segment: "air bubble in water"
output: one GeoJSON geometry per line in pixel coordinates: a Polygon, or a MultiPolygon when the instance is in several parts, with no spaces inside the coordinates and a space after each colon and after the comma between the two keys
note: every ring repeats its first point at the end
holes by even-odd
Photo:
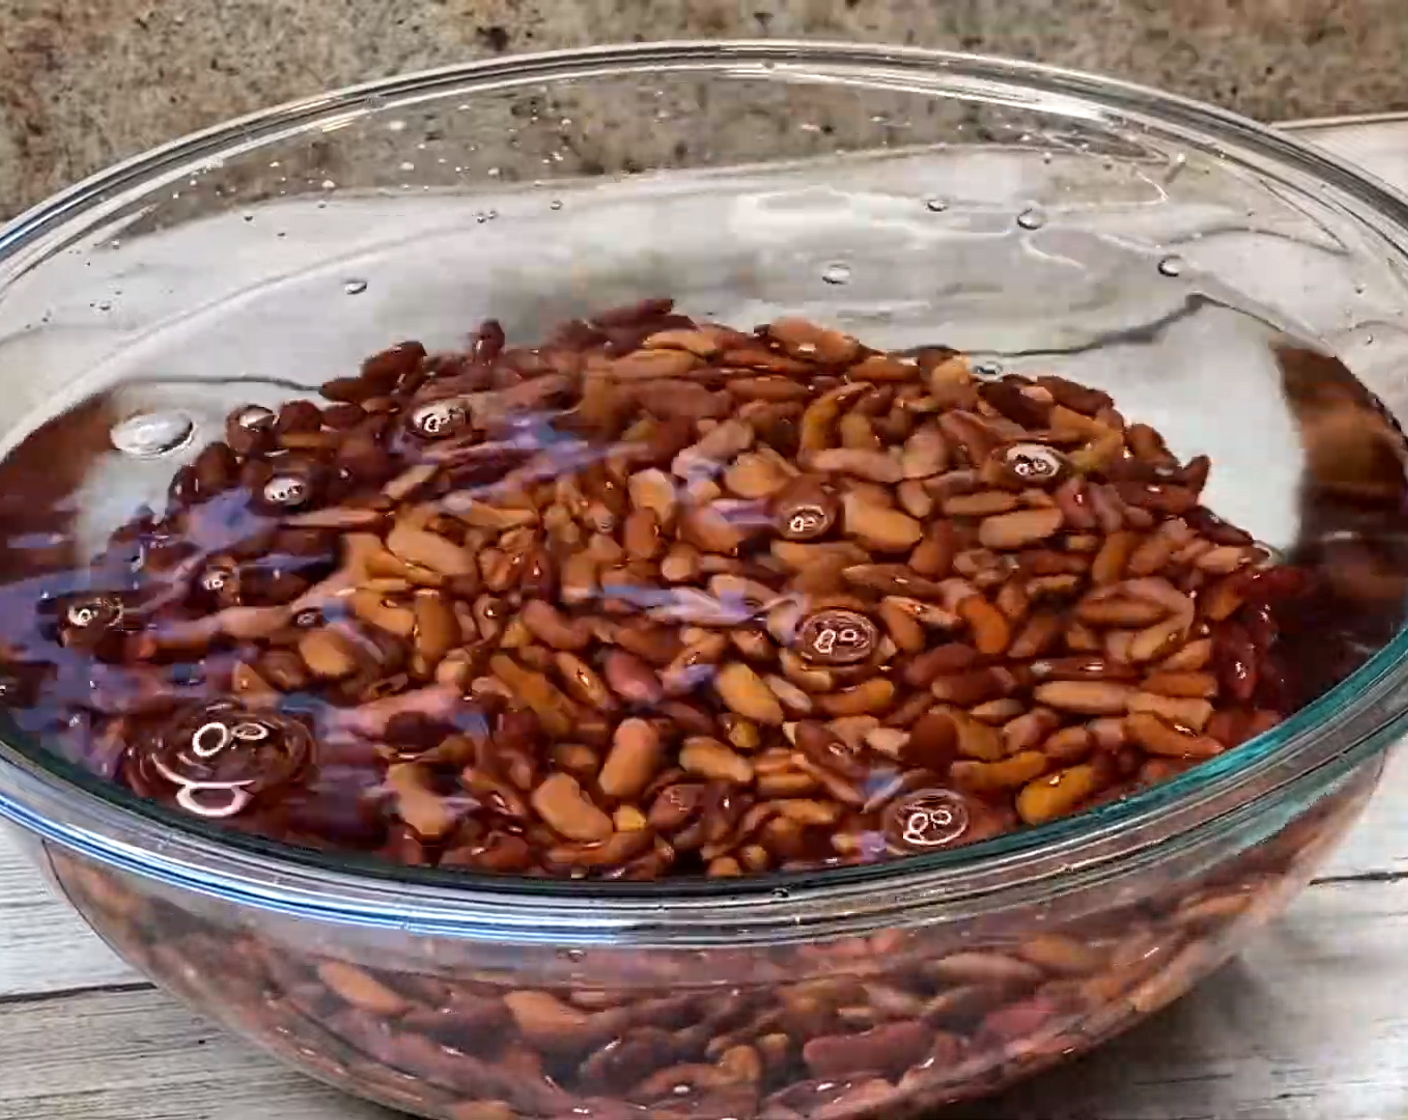
{"type": "Polygon", "coordinates": [[[821,275],[824,282],[833,285],[843,285],[849,282],[851,275],[851,269],[849,265],[843,262],[835,262],[825,267],[821,275]]]}
{"type": "Polygon", "coordinates": [[[1182,274],[1186,262],[1178,255],[1169,255],[1160,260],[1157,267],[1160,274],[1169,277],[1176,277],[1182,274]]]}
{"type": "Polygon", "coordinates": [[[368,281],[358,278],[345,280],[343,287],[345,294],[352,295],[360,294],[366,291],[368,287],[368,281]]]}
{"type": "Polygon", "coordinates": [[[173,410],[135,415],[115,425],[110,431],[110,441],[119,452],[138,458],[152,458],[173,452],[188,443],[194,434],[195,424],[191,417],[183,412],[173,410]]]}
{"type": "Polygon", "coordinates": [[[1030,208],[1020,213],[1017,218],[1017,224],[1022,228],[1028,230],[1038,230],[1046,223],[1046,217],[1040,209],[1030,208]]]}
{"type": "Polygon", "coordinates": [[[933,213],[941,213],[945,211],[949,208],[949,203],[945,199],[937,197],[931,197],[925,200],[926,209],[933,213]]]}

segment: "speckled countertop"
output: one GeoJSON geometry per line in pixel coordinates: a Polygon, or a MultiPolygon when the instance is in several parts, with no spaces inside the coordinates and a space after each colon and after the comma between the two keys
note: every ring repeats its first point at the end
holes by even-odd
{"type": "Polygon", "coordinates": [[[865,39],[965,49],[1030,58],[1128,77],[1213,101],[1265,119],[1408,109],[1408,6],[1401,0],[899,0],[416,0],[8,0],[0,17],[0,215],[9,214],[107,163],[198,127],[327,87],[489,54],[645,38],[772,36],[865,39]]]}

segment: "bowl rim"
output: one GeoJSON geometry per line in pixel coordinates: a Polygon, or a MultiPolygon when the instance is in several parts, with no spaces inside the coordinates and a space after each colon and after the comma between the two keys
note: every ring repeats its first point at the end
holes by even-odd
{"type": "MultiPolygon", "coordinates": [[[[1077,816],[944,852],[857,867],[759,875],[728,881],[668,879],[636,884],[527,879],[393,866],[337,853],[325,854],[212,826],[145,800],[38,747],[6,718],[0,719],[0,818],[106,865],[187,891],[292,915],[498,941],[588,944],[698,943],[811,938],[867,928],[878,918],[952,917],[960,905],[1046,896],[1060,883],[1094,882],[1159,847],[1244,823],[1248,809],[1290,796],[1310,774],[1348,768],[1382,749],[1408,724],[1408,712],[1391,702],[1408,674],[1408,631],[1402,631],[1353,675],[1263,736],[1166,783],[1077,816]]],[[[48,243],[71,221],[89,221],[119,196],[221,155],[254,150],[280,137],[450,93],[472,96],[521,85],[660,70],[789,76],[790,70],[936,81],[929,93],[989,101],[999,89],[1043,94],[1043,105],[1115,121],[1151,119],[1168,128],[1245,146],[1253,155],[1334,185],[1399,230],[1408,230],[1408,201],[1378,180],[1305,142],[1219,108],[1131,83],[1036,63],[922,48],[824,41],[737,40],[642,43],[506,56],[400,75],[298,99],[200,131],[117,164],[26,210],[0,229],[0,284],[43,259],[48,243]]]]}

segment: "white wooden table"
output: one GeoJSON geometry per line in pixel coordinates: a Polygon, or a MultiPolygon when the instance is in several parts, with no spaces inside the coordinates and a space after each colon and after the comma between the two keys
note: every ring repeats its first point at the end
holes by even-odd
{"type": "MultiPolygon", "coordinates": [[[[1277,927],[1195,993],[1097,1054],[959,1114],[965,1120],[1385,1120],[1408,1117],[1408,995],[1400,994],[1408,983],[1408,759],[1408,753],[1391,765],[1378,797],[1352,838],[1277,927]]],[[[390,1120],[393,1114],[339,1094],[280,1066],[175,1003],[118,960],[44,885],[7,834],[0,832],[0,1120],[390,1120]]],[[[1356,160],[1384,179],[1408,187],[1408,120],[1306,125],[1310,138],[1356,160]]]]}

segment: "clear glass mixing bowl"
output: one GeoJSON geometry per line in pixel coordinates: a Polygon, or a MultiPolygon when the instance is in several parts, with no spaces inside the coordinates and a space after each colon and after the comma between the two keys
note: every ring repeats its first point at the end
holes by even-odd
{"type": "Polygon", "coordinates": [[[1404,718],[1403,570],[1392,516],[1402,509],[1401,464],[1348,508],[1326,498],[1349,451],[1342,423],[1319,443],[1318,410],[1350,409],[1358,448],[1397,440],[1353,378],[1400,416],[1408,404],[1406,205],[1382,186],[1306,146],[1235,117],[1144,89],[1036,66],[918,51],[773,42],[642,46],[510,59],[399,79],[297,103],[192,137],[113,169],[28,212],[0,232],[0,451],[66,408],[84,433],[32,488],[0,494],[14,547],[44,549],[57,514],[83,539],[99,540],[167,480],[181,456],[127,457],[104,442],[109,426],[135,415],[191,416],[199,445],[232,405],[304,392],[397,338],[450,347],[489,315],[526,340],[570,315],[668,293],[691,313],[745,326],[783,313],[807,315],[892,349],[944,342],[1005,368],[1051,370],[1112,389],[1122,409],[1215,462],[1210,505],[1276,547],[1338,573],[1336,610],[1316,622],[1323,647],[1349,652],[1325,677],[1354,674],[1269,733],[1175,780],[1070,819],[954,851],[868,867],[721,882],[555,883],[377,866],[220,831],[131,796],[6,727],[0,754],[0,808],[76,908],[125,957],[182,998],[299,1067],[356,1093],[428,1116],[472,1120],[514,1117],[901,1117],[982,1093],[1098,1043],[1187,990],[1284,906],[1360,811],[1404,718]],[[1288,340],[1342,360],[1278,361],[1288,340]]]}

